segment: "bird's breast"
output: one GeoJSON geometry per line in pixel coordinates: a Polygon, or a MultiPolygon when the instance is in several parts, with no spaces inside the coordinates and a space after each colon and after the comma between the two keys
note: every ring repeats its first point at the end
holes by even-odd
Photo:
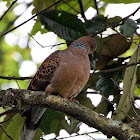
{"type": "Polygon", "coordinates": [[[61,96],[66,98],[73,97],[74,97],[81,92],[81,91],[87,82],[89,78],[90,72],[90,65],[88,56],[86,57],[80,57],[76,55],[76,56],[70,52],[71,53],[67,53],[67,56],[61,54],[60,63],[59,67],[57,69],[54,73],[53,77],[51,81],[51,85],[49,85],[53,90],[53,92],[57,93],[61,96]]]}

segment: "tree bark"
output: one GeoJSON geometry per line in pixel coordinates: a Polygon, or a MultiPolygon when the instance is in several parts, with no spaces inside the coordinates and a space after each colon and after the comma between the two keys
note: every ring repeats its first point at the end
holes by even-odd
{"type": "Polygon", "coordinates": [[[120,140],[139,140],[140,138],[139,134],[136,134],[133,128],[126,124],[116,120],[106,118],[106,117],[95,112],[86,107],[83,106],[79,104],[69,100],[65,98],[63,98],[53,95],[47,94],[46,96],[45,92],[37,91],[33,91],[17,89],[10,89],[6,90],[0,90],[0,106],[7,107],[5,106],[11,107],[15,107],[18,109],[19,109],[24,106],[40,106],[48,108],[51,108],[65,113],[82,122],[83,122],[89,126],[95,128],[100,131],[104,134],[108,136],[108,138],[111,138],[113,136],[120,140]]]}

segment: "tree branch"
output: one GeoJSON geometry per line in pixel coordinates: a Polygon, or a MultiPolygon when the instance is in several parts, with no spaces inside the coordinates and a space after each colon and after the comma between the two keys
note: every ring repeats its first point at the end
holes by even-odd
{"type": "Polygon", "coordinates": [[[13,1],[9,8],[7,9],[1,17],[0,20],[0,22],[3,18],[12,7],[17,1],[18,0],[14,0],[16,1],[13,1]]]}
{"type": "Polygon", "coordinates": [[[67,43],[61,43],[52,45],[44,46],[37,41],[30,33],[28,33],[31,38],[39,45],[43,48],[48,47],[52,47],[52,48],[59,45],[65,44],[67,43]]]}
{"type": "MultiPolygon", "coordinates": [[[[119,71],[128,67],[133,66],[139,64],[140,64],[140,60],[139,62],[133,63],[126,65],[116,68],[104,70],[102,70],[98,72],[93,73],[92,75],[98,74],[102,74],[107,73],[119,71]]],[[[30,80],[34,77],[22,77],[8,76],[0,76],[0,79],[13,80],[28,80],[29,79],[30,80]]]]}
{"type": "Polygon", "coordinates": [[[13,140],[11,137],[1,125],[0,126],[0,127],[9,138],[11,140],[13,140]]]}
{"type": "Polygon", "coordinates": [[[82,0],[78,0],[81,12],[82,17],[85,21],[86,20],[85,13],[84,15],[84,10],[82,2],[82,0]]]}
{"type": "Polygon", "coordinates": [[[94,0],[94,2],[97,14],[98,16],[99,12],[97,2],[98,1],[94,0]]]}
{"type": "Polygon", "coordinates": [[[102,33],[104,31],[108,28],[114,28],[118,26],[123,24],[128,18],[135,15],[138,10],[140,10],[140,7],[138,7],[134,12],[122,19],[113,25],[107,25],[107,27],[106,27],[102,30],[94,34],[90,35],[92,37],[96,36],[98,34],[102,33]]]}
{"type": "Polygon", "coordinates": [[[79,11],[78,11],[72,7],[69,3],[64,0],[62,0],[63,2],[64,3],[68,6],[78,14],[79,14],[79,11]]]}
{"type": "Polygon", "coordinates": [[[69,115],[85,123],[91,127],[93,127],[100,131],[104,134],[108,136],[110,139],[113,135],[114,136],[120,140],[139,140],[140,138],[140,136],[133,131],[135,130],[128,125],[116,120],[110,119],[108,119],[101,115],[93,111],[88,108],[71,101],[70,101],[67,99],[52,95],[47,95],[43,92],[39,91],[32,91],[17,89],[10,89],[6,90],[0,90],[0,106],[9,106],[11,107],[16,106],[14,107],[23,106],[21,107],[29,105],[34,106],[40,106],[48,108],[52,108],[59,111],[64,112],[69,115]],[[20,106],[19,104],[20,102],[20,106]]]}
{"type": "Polygon", "coordinates": [[[100,72],[93,73],[93,75],[96,74],[101,74],[113,72],[119,71],[128,67],[140,64],[140,60],[139,62],[137,62],[126,65],[116,68],[104,70],[98,71],[100,72]]]}
{"type": "Polygon", "coordinates": [[[34,15],[30,18],[17,26],[9,30],[1,35],[0,34],[0,38],[9,33],[10,32],[11,32],[19,27],[23,25],[37,16],[41,14],[47,10],[51,8],[62,1],[63,0],[58,0],[58,1],[54,3],[50,6],[41,11],[34,15]]]}
{"type": "Polygon", "coordinates": [[[29,80],[33,78],[34,77],[21,77],[9,76],[0,76],[0,79],[13,80],[25,80],[29,79],[29,80]]]}

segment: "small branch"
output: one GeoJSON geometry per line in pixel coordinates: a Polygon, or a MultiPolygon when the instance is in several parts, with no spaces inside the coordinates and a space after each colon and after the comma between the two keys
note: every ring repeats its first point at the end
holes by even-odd
{"type": "Polygon", "coordinates": [[[132,128],[128,125],[119,121],[111,119],[106,118],[103,116],[93,111],[88,108],[74,102],[70,101],[67,99],[52,95],[47,95],[43,92],[39,91],[32,91],[17,89],[10,89],[6,90],[0,90],[0,105],[3,106],[5,105],[10,107],[17,106],[19,101],[21,102],[21,107],[30,106],[28,105],[35,106],[39,106],[48,108],[52,108],[59,111],[63,112],[75,118],[76,119],[85,123],[91,127],[93,127],[109,137],[110,138],[113,136],[120,140],[133,140],[131,139],[139,140],[140,138],[140,136],[139,135],[135,133],[134,129],[132,128]]]}
{"type": "Polygon", "coordinates": [[[15,2],[14,0],[10,6],[1,17],[0,20],[0,22],[3,18],[12,7],[17,1],[18,0],[15,0],[15,2]]]}
{"type": "Polygon", "coordinates": [[[10,76],[12,77],[6,76],[0,76],[0,79],[13,80],[25,80],[29,79],[29,80],[33,78],[34,77],[20,77],[10,76]]]}
{"type": "Polygon", "coordinates": [[[132,63],[127,65],[116,68],[112,69],[104,70],[102,70],[98,72],[93,73],[93,75],[96,74],[101,74],[113,72],[119,71],[128,67],[133,66],[139,64],[140,64],[140,60],[139,62],[132,63]]]}
{"type": "Polygon", "coordinates": [[[11,137],[1,125],[0,126],[0,127],[5,133],[9,138],[11,140],[13,140],[11,137]]]}
{"type": "Polygon", "coordinates": [[[95,7],[97,12],[97,16],[99,13],[97,2],[98,1],[94,0],[95,7]]]}
{"type": "Polygon", "coordinates": [[[130,42],[133,43],[131,39],[127,38],[128,37],[119,32],[114,28],[110,28],[113,30],[118,34],[120,35],[130,42]]]}
{"type": "Polygon", "coordinates": [[[53,45],[45,46],[44,46],[37,41],[32,35],[28,33],[33,40],[39,45],[43,48],[48,47],[52,47],[52,48],[59,45],[65,44],[67,43],[61,43],[53,45]]]}
{"type": "Polygon", "coordinates": [[[136,11],[137,13],[139,9],[140,11],[140,5],[134,12],[122,19],[123,22],[127,20],[130,16],[134,16],[136,13],[136,11]]]}
{"type": "Polygon", "coordinates": [[[82,17],[85,21],[86,20],[85,13],[84,15],[84,10],[82,2],[82,0],[78,0],[81,12],[82,17]]]}
{"type": "Polygon", "coordinates": [[[14,116],[17,115],[15,114],[19,112],[17,111],[7,119],[1,122],[0,121],[0,126],[3,122],[4,123],[8,121],[14,116]]]}
{"type": "Polygon", "coordinates": [[[89,137],[94,140],[97,140],[91,136],[88,134],[87,133],[88,137],[89,137]]]}
{"type": "Polygon", "coordinates": [[[15,27],[9,30],[1,35],[0,34],[0,39],[2,37],[10,32],[11,32],[19,27],[23,25],[37,16],[41,14],[47,10],[51,8],[62,1],[63,0],[58,0],[58,1],[54,3],[50,6],[39,12],[27,20],[15,27]]]}
{"type": "Polygon", "coordinates": [[[140,11],[140,7],[138,7],[134,12],[122,19],[113,25],[107,25],[107,27],[106,27],[100,31],[94,34],[90,35],[92,37],[96,36],[98,34],[102,33],[104,31],[108,28],[114,28],[118,26],[123,24],[130,16],[134,16],[139,9],[140,11]]]}
{"type": "Polygon", "coordinates": [[[131,99],[129,100],[133,102],[133,104],[135,104],[139,107],[140,110],[140,106],[134,102],[136,101],[127,93],[115,82],[113,78],[110,78],[113,82],[119,89],[123,91],[124,95],[125,93],[126,95],[127,96],[131,99]]]}
{"type": "Polygon", "coordinates": [[[2,113],[0,113],[0,117],[10,113],[13,112],[13,109],[9,109],[11,110],[8,110],[2,113]]]}
{"type": "MultiPolygon", "coordinates": [[[[112,69],[104,70],[102,70],[98,72],[93,73],[92,76],[96,74],[101,74],[113,72],[119,71],[128,67],[133,66],[139,64],[140,64],[140,60],[139,62],[133,63],[127,65],[112,69]]],[[[28,80],[29,78],[29,80],[33,78],[34,77],[20,77],[10,76],[12,77],[6,76],[0,76],[0,79],[13,80],[28,80]]],[[[52,46],[53,46],[53,45],[52,44],[52,46]]],[[[55,45],[54,44],[54,46],[55,46],[55,45]]]]}
{"type": "Polygon", "coordinates": [[[114,25],[112,26],[113,28],[123,24],[128,18],[135,15],[138,10],[140,10],[140,5],[134,12],[124,18],[119,21],[114,25]],[[121,24],[121,22],[122,22],[122,23],[121,24]]]}
{"type": "Polygon", "coordinates": [[[137,125],[138,125],[138,123],[126,113],[121,109],[117,106],[119,105],[116,105],[116,104],[112,102],[107,98],[103,95],[99,93],[96,93],[100,95],[104,98],[104,99],[115,107],[117,108],[123,113],[132,121],[137,125]]]}
{"type": "Polygon", "coordinates": [[[49,139],[52,140],[61,140],[75,137],[85,135],[94,134],[92,133],[97,133],[99,131],[93,131],[95,132],[90,132],[86,133],[73,135],[71,136],[72,135],[65,137],[59,138],[49,139]]]}
{"type": "Polygon", "coordinates": [[[78,11],[72,7],[69,3],[64,0],[61,0],[67,5],[78,14],[79,14],[79,11],[78,11]]]}

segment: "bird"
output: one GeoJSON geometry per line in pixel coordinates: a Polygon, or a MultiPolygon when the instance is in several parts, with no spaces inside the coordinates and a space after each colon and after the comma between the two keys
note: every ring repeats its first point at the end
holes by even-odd
{"type": "MultiPolygon", "coordinates": [[[[28,90],[39,91],[45,91],[45,92],[50,94],[50,93],[59,95],[60,97],[67,98],[71,100],[73,100],[82,90],[86,84],[89,78],[90,74],[90,63],[88,55],[93,53],[96,49],[96,41],[92,37],[86,36],[84,36],[79,38],[70,44],[68,48],[64,50],[58,50],[49,55],[40,66],[38,70],[31,81],[29,85],[28,90]]],[[[43,115],[46,110],[46,108],[41,107],[37,107],[33,106],[35,107],[31,107],[25,111],[22,115],[22,117],[26,117],[26,119],[20,135],[20,140],[31,140],[33,139],[41,121],[43,115]]]]}

